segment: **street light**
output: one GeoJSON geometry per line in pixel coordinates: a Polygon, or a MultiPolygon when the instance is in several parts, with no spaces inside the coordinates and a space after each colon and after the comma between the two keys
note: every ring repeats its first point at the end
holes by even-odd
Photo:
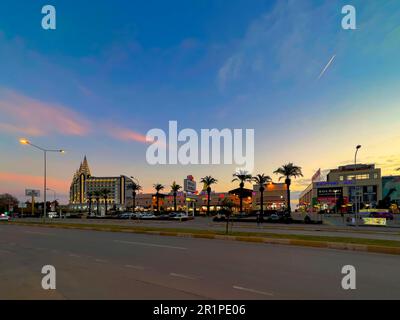
{"type": "Polygon", "coordinates": [[[357,177],[356,168],[357,162],[357,158],[358,150],[362,147],[361,145],[357,145],[356,148],[354,160],[354,179],[355,185],[354,183],[355,197],[355,221],[357,227],[358,225],[358,196],[357,177]]]}
{"type": "Polygon", "coordinates": [[[335,214],[337,214],[337,192],[340,190],[336,189],[333,191],[335,195],[335,214]]]}
{"type": "Polygon", "coordinates": [[[19,139],[19,142],[24,145],[29,145],[43,151],[44,159],[44,204],[43,219],[45,222],[46,216],[46,209],[47,211],[46,204],[46,198],[47,182],[47,152],[54,152],[65,153],[65,151],[61,149],[46,149],[31,143],[30,141],[24,138],[20,138],[22,139],[19,139]]]}

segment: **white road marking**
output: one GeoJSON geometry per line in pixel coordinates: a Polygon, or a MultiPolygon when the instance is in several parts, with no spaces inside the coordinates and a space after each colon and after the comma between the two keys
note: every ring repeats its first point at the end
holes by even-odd
{"type": "Polygon", "coordinates": [[[24,233],[38,235],[50,236],[54,236],[55,234],[50,233],[46,233],[31,231],[24,231],[24,233]]]}
{"type": "Polygon", "coordinates": [[[195,280],[196,278],[194,277],[182,274],[172,273],[170,273],[170,276],[183,278],[186,279],[195,280]]]}
{"type": "Polygon", "coordinates": [[[76,254],[69,254],[70,257],[73,257],[80,258],[80,256],[76,254]]]}
{"type": "Polygon", "coordinates": [[[130,265],[125,265],[125,267],[130,268],[136,269],[139,270],[144,270],[144,267],[140,266],[130,265]]]}
{"type": "Polygon", "coordinates": [[[257,290],[255,290],[250,288],[246,288],[238,286],[233,286],[234,289],[245,291],[258,294],[270,296],[273,296],[273,293],[265,292],[257,290]]]}
{"type": "Polygon", "coordinates": [[[135,242],[128,241],[114,240],[114,242],[127,244],[140,245],[154,247],[165,248],[172,249],[183,250],[187,250],[187,248],[181,247],[172,246],[156,244],[149,243],[135,242]]]}
{"type": "Polygon", "coordinates": [[[107,260],[101,259],[97,259],[96,257],[95,261],[98,262],[107,262],[107,260]]]}

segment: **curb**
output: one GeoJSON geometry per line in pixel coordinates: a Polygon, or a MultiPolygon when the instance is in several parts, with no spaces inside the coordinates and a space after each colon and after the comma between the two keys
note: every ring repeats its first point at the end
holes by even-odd
{"type": "Polygon", "coordinates": [[[67,229],[88,230],[94,231],[117,232],[131,233],[178,237],[189,238],[214,239],[219,240],[239,241],[246,242],[297,246],[332,249],[339,250],[356,251],[377,253],[397,255],[400,255],[400,247],[393,247],[373,245],[368,245],[336,242],[322,241],[278,238],[274,238],[245,236],[237,236],[194,233],[165,231],[136,230],[134,229],[124,229],[116,230],[111,228],[103,227],[84,226],[50,225],[48,224],[44,225],[36,223],[19,223],[12,223],[10,224],[25,226],[30,226],[67,229]]]}

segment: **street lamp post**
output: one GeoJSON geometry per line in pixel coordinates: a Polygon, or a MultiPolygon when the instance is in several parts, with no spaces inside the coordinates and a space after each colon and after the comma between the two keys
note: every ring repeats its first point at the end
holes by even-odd
{"type": "Polygon", "coordinates": [[[356,169],[357,161],[357,157],[358,151],[361,147],[361,145],[357,145],[356,148],[354,160],[354,187],[355,193],[354,197],[355,203],[355,225],[358,226],[358,195],[357,178],[357,167],[356,169]]]}
{"type": "Polygon", "coordinates": [[[23,138],[19,140],[20,143],[25,145],[29,145],[43,151],[44,161],[44,190],[43,188],[44,194],[44,201],[43,220],[45,223],[47,207],[46,198],[47,182],[47,152],[55,152],[64,153],[65,151],[61,149],[46,149],[31,143],[29,140],[23,138]]]}
{"type": "Polygon", "coordinates": [[[336,189],[334,190],[335,198],[335,214],[337,214],[337,194],[338,190],[336,189]]]}

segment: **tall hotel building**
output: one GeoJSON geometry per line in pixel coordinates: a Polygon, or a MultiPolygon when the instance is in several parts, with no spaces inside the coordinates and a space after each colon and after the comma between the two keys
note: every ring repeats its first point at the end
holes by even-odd
{"type": "MultiPolygon", "coordinates": [[[[107,199],[107,205],[109,209],[114,208],[117,210],[124,210],[127,206],[132,205],[132,192],[130,188],[133,182],[130,178],[124,175],[109,177],[98,177],[92,176],[87,160],[85,155],[83,162],[80,165],[79,169],[74,174],[70,187],[70,208],[77,210],[84,210],[88,208],[89,202],[89,195],[92,195],[92,205],[97,206],[97,199],[93,194],[97,191],[108,190],[109,192],[107,199]]],[[[98,200],[100,205],[104,205],[106,200],[101,196],[98,200]]]]}

